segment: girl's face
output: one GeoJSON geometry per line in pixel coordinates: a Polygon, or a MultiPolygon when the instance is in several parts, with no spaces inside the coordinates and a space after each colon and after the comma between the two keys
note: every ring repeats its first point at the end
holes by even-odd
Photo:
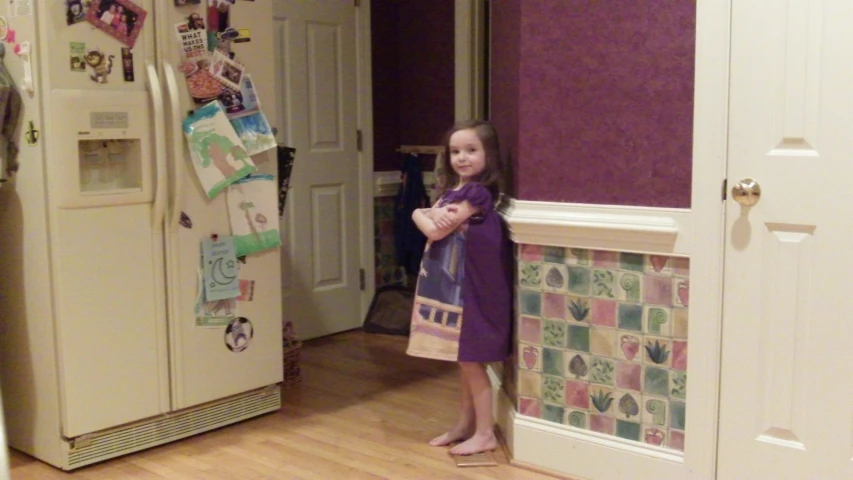
{"type": "Polygon", "coordinates": [[[486,164],[486,155],[482,142],[476,132],[472,129],[465,129],[454,132],[449,139],[450,157],[450,163],[455,172],[459,175],[461,183],[466,183],[480,174],[484,171],[486,164]]]}

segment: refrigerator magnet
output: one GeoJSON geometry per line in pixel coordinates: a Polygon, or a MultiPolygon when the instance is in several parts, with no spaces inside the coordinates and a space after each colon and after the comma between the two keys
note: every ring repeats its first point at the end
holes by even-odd
{"type": "Polygon", "coordinates": [[[246,279],[240,279],[240,289],[241,295],[236,299],[239,301],[252,301],[253,298],[255,281],[246,279]]]}
{"type": "Polygon", "coordinates": [[[127,82],[134,82],[135,80],[133,57],[133,54],[130,48],[126,47],[122,47],[121,49],[122,65],[124,81],[127,82]]]}
{"type": "Polygon", "coordinates": [[[201,0],[174,0],[174,5],[177,6],[192,5],[196,5],[201,3],[201,0]]]}
{"type": "Polygon", "coordinates": [[[85,17],[92,25],[110,35],[132,48],[144,24],[147,14],[143,8],[129,0],[93,0],[85,17]]]}
{"type": "Polygon", "coordinates": [[[107,56],[98,49],[96,48],[88,50],[84,57],[84,61],[87,66],[91,68],[92,72],[89,76],[90,79],[96,83],[101,84],[108,83],[108,77],[112,70],[113,62],[115,55],[111,55],[107,56]]]}
{"type": "Polygon", "coordinates": [[[192,229],[193,225],[191,218],[184,212],[181,212],[179,222],[180,225],[188,229],[192,229]]]}
{"type": "Polygon", "coordinates": [[[212,56],[209,71],[216,79],[224,85],[232,90],[239,91],[244,71],[244,67],[240,64],[233,60],[227,55],[220,50],[216,50],[212,56]]]}
{"type": "Polygon", "coordinates": [[[226,347],[234,353],[238,353],[244,351],[249,345],[253,337],[253,327],[251,322],[245,317],[238,317],[229,323],[225,330],[225,341],[226,347]]]}
{"type": "Polygon", "coordinates": [[[86,16],[90,2],[81,0],[65,0],[66,10],[66,22],[69,26],[86,20],[86,16]]]}
{"type": "Polygon", "coordinates": [[[70,44],[70,70],[76,72],[85,72],[86,68],[85,56],[86,54],[86,44],[83,42],[76,42],[72,41],[70,44]]]}

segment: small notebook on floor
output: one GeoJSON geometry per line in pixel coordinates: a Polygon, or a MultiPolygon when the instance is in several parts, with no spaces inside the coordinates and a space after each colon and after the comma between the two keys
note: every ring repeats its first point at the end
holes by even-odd
{"type": "Polygon", "coordinates": [[[451,455],[459,468],[468,467],[497,466],[498,465],[493,456],[492,452],[488,451],[470,455],[451,455]]]}

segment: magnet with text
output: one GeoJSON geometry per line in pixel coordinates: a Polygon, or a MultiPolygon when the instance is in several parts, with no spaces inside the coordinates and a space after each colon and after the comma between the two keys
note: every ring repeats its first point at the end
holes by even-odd
{"type": "Polygon", "coordinates": [[[134,69],[133,54],[130,48],[126,47],[122,47],[121,51],[122,63],[123,74],[125,82],[135,82],[134,69]]]}
{"type": "Polygon", "coordinates": [[[86,63],[85,59],[86,53],[86,44],[83,42],[75,42],[73,40],[70,44],[70,70],[76,72],[86,72],[86,63]]]}
{"type": "Polygon", "coordinates": [[[250,344],[253,337],[253,327],[251,322],[245,317],[237,317],[229,323],[225,330],[225,343],[228,349],[235,353],[243,352],[250,344]]]}

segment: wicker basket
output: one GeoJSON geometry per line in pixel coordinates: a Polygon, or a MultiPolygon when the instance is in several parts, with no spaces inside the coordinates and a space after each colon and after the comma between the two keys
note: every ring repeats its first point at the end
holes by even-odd
{"type": "Polygon", "coordinates": [[[292,340],[286,342],[283,351],[283,361],[284,373],[283,386],[286,388],[299,384],[301,380],[299,358],[302,342],[298,340],[292,340]]]}

